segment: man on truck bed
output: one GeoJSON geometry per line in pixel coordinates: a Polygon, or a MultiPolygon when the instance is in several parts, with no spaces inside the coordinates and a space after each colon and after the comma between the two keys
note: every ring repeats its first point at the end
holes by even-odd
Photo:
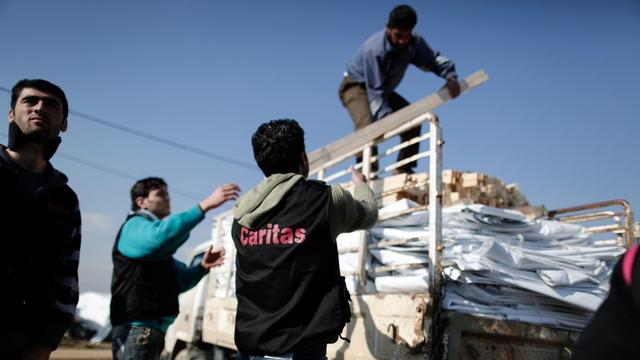
{"type": "Polygon", "coordinates": [[[110,309],[111,321],[113,328],[113,359],[158,359],[162,350],[166,331],[178,313],[178,294],[192,288],[213,267],[223,263],[224,251],[220,249],[208,249],[199,265],[189,267],[173,258],[173,254],[188,239],[190,231],[203,220],[206,212],[218,207],[227,201],[238,197],[239,187],[231,183],[219,187],[206,198],[187,211],[170,215],[170,199],[166,184],[162,178],[151,177],[140,180],[131,188],[132,211],[118,233],[113,249],[113,273],[111,290],[112,294],[110,309]]]}
{"type": "Polygon", "coordinates": [[[81,238],[80,227],[81,219],[77,196],[67,184],[67,177],[52,166],[49,160],[55,153],[61,141],[59,134],[67,129],[68,105],[67,99],[62,89],[46,80],[39,79],[25,80],[15,83],[11,93],[11,107],[8,117],[9,123],[8,146],[0,145],[0,198],[2,202],[0,213],[0,222],[3,233],[3,247],[0,259],[0,281],[3,291],[1,303],[4,312],[2,325],[0,359],[48,359],[73,321],[78,300],[78,268],[81,238]]]}
{"type": "Polygon", "coordinates": [[[368,187],[362,174],[352,169],[352,180],[355,185],[354,197],[338,185],[328,186],[322,182],[306,179],[309,169],[304,142],[304,131],[295,120],[286,119],[263,123],[251,137],[255,160],[267,178],[238,200],[234,208],[234,221],[231,233],[237,250],[236,267],[236,294],[238,302],[235,329],[235,343],[239,351],[238,359],[260,359],[266,356],[279,359],[326,359],[326,345],[336,341],[351,314],[344,278],[340,276],[336,238],[339,233],[370,228],[377,220],[377,209],[373,193],[368,187]]]}
{"type": "MultiPolygon", "coordinates": [[[[412,31],[417,22],[417,16],[414,10],[405,4],[394,7],[389,16],[386,29],[374,34],[365,41],[348,64],[339,88],[339,96],[343,105],[347,108],[357,130],[362,128],[396,111],[409,105],[408,101],[394,91],[401,81],[410,63],[425,71],[430,71],[447,80],[445,85],[453,99],[460,94],[460,87],[458,83],[454,63],[431,48],[420,35],[412,31]]],[[[398,161],[408,158],[418,153],[419,147],[417,143],[398,151],[398,161]]],[[[401,141],[403,142],[420,135],[420,126],[408,130],[401,134],[401,141]]],[[[397,169],[396,172],[412,173],[417,162],[412,161],[397,169]]],[[[378,165],[376,161],[372,166],[372,171],[377,171],[378,165]]],[[[373,147],[373,155],[377,155],[377,148],[373,147]]],[[[358,162],[363,160],[358,156],[358,162]]]]}

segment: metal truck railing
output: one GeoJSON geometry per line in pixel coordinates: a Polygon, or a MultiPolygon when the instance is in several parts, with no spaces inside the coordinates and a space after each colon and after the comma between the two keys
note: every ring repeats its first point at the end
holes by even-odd
{"type": "MultiPolygon", "coordinates": [[[[358,153],[363,152],[362,162],[356,164],[354,168],[361,169],[368,178],[383,172],[388,172],[414,160],[429,158],[429,173],[433,174],[429,183],[429,238],[434,240],[429,242],[429,249],[430,263],[436,266],[429,266],[431,283],[433,290],[439,282],[437,278],[441,272],[439,268],[439,251],[442,237],[441,230],[441,202],[439,198],[441,187],[442,157],[441,153],[443,145],[441,131],[437,116],[432,113],[427,113],[416,118],[397,129],[385,134],[380,138],[367,143],[361,148],[354,149],[314,170],[310,175],[316,175],[319,180],[330,181],[338,179],[349,174],[348,165],[342,165],[358,153]],[[408,128],[417,126],[425,122],[429,123],[429,131],[419,136],[386,149],[377,156],[372,156],[371,151],[373,147],[384,143],[408,128]],[[427,149],[401,161],[396,161],[385,167],[381,167],[381,171],[377,173],[370,172],[370,164],[381,160],[394,154],[404,148],[419,142],[427,144],[427,149]],[[340,165],[346,167],[327,175],[326,170],[340,165]]],[[[388,241],[372,245],[368,244],[365,231],[360,231],[360,245],[358,249],[358,269],[357,273],[359,286],[358,293],[364,293],[366,288],[367,271],[366,265],[370,247],[380,248],[398,244],[398,241],[388,241]]],[[[391,269],[387,267],[377,267],[370,270],[372,274],[398,269],[396,268],[391,269]]],[[[416,266],[424,267],[424,264],[412,264],[416,266]]]]}
{"type": "Polygon", "coordinates": [[[547,213],[547,218],[570,223],[575,223],[585,226],[585,231],[594,234],[605,234],[609,233],[614,234],[615,238],[610,240],[606,238],[597,240],[597,244],[613,244],[628,247],[637,242],[640,235],[638,232],[638,224],[634,222],[633,214],[630,204],[625,200],[617,199],[612,200],[566,208],[552,210],[547,213]]]}
{"type": "MultiPolygon", "coordinates": [[[[362,152],[362,161],[354,165],[369,178],[380,178],[382,174],[390,172],[408,163],[425,158],[429,158],[429,256],[430,288],[432,292],[439,292],[442,271],[440,263],[442,232],[441,224],[442,210],[441,192],[442,168],[442,135],[438,118],[431,110],[449,100],[450,96],[447,90],[443,89],[435,93],[339,140],[315,151],[309,153],[310,175],[327,182],[333,181],[348,175],[351,164],[343,164],[362,152]],[[373,147],[383,144],[405,131],[427,122],[429,131],[397,145],[388,147],[377,155],[372,154],[373,147]],[[408,158],[383,166],[381,160],[388,157],[409,146],[424,142],[426,149],[408,158]],[[371,165],[376,161],[381,165],[378,172],[371,171],[371,165]]],[[[384,242],[374,245],[368,245],[366,232],[362,231],[360,235],[357,270],[358,284],[358,294],[366,293],[367,270],[366,265],[370,246],[385,247],[398,242],[384,242]]],[[[461,81],[461,95],[485,82],[489,78],[482,70],[461,81]]],[[[392,270],[387,267],[371,268],[371,274],[392,270]]]]}
{"type": "MultiPolygon", "coordinates": [[[[366,145],[403,126],[412,127],[408,123],[414,121],[421,121],[416,119],[426,114],[451,99],[447,89],[442,89],[437,92],[426,97],[377,121],[330,144],[309,153],[308,155],[309,165],[312,173],[318,173],[321,178],[326,178],[324,171],[334,166],[339,159],[345,159],[356,154],[363,149],[366,145]]],[[[461,96],[465,93],[487,81],[488,77],[484,71],[480,70],[460,82],[461,88],[461,96]]]]}

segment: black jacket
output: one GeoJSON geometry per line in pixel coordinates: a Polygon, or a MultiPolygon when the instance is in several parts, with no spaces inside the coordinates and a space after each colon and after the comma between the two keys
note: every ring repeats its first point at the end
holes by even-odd
{"type": "Polygon", "coordinates": [[[235,220],[231,231],[238,252],[236,259],[236,294],[238,301],[235,334],[235,342],[240,352],[257,355],[266,354],[270,355],[291,352],[324,352],[328,343],[335,342],[351,314],[348,302],[349,296],[339,269],[337,248],[329,230],[330,188],[322,183],[311,181],[299,181],[271,212],[262,217],[258,223],[250,228],[241,225],[235,220]]]}
{"type": "Polygon", "coordinates": [[[55,170],[49,163],[40,185],[34,193],[28,194],[19,174],[23,170],[7,154],[4,146],[0,146],[0,228],[2,232],[2,250],[0,254],[0,281],[3,293],[0,299],[5,314],[0,336],[14,349],[38,343],[55,348],[73,320],[78,299],[78,270],[81,235],[80,226],[81,220],[77,196],[67,184],[67,176],[55,170]]]}
{"type": "MultiPolygon", "coordinates": [[[[116,237],[112,252],[113,270],[111,289],[110,318],[114,327],[127,322],[158,319],[165,316],[176,316],[179,310],[177,282],[174,263],[174,259],[170,256],[162,260],[155,260],[133,259],[122,254],[118,248],[122,226],[116,237]]],[[[127,220],[134,216],[145,216],[141,214],[127,216],[127,220]]]]}
{"type": "Polygon", "coordinates": [[[639,359],[640,355],[636,341],[640,338],[640,252],[636,252],[633,257],[625,260],[630,261],[630,279],[627,285],[623,273],[623,266],[626,255],[621,258],[616,265],[612,274],[608,296],[599,308],[591,321],[582,332],[573,352],[573,359],[583,360],[598,359],[639,359]]]}

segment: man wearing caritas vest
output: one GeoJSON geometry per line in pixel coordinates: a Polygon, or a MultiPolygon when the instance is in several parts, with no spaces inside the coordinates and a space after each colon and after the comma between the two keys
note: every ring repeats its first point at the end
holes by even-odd
{"type": "Polygon", "coordinates": [[[326,359],[326,345],[336,341],[345,325],[350,319],[349,295],[339,268],[337,247],[335,241],[338,234],[372,227],[378,219],[374,196],[362,174],[352,169],[352,180],[355,185],[354,196],[337,185],[329,186],[322,182],[307,179],[309,168],[304,142],[304,131],[295,120],[273,120],[261,125],[252,137],[252,145],[256,162],[267,178],[238,201],[235,206],[232,234],[237,249],[236,268],[236,294],[238,302],[235,329],[235,343],[239,351],[238,359],[263,359],[266,355],[271,359],[326,359]]]}

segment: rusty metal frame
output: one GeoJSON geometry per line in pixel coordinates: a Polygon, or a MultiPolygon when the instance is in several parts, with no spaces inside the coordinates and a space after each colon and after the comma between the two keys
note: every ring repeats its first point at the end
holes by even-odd
{"type": "Polygon", "coordinates": [[[594,233],[605,233],[610,232],[618,234],[623,233],[625,236],[624,243],[625,247],[629,247],[633,244],[638,242],[638,234],[634,231],[635,225],[630,203],[622,199],[615,199],[606,201],[559,209],[549,211],[547,215],[549,219],[557,220],[565,222],[575,223],[591,221],[604,220],[621,216],[624,218],[622,226],[618,225],[611,225],[587,227],[587,231],[594,233]],[[604,211],[594,212],[587,212],[585,211],[607,208],[614,206],[622,206],[623,212],[604,211]]]}
{"type": "MultiPolygon", "coordinates": [[[[383,134],[380,138],[371,140],[361,147],[353,148],[338,156],[332,156],[331,160],[318,163],[316,168],[310,171],[310,176],[315,175],[319,180],[330,181],[349,174],[349,170],[343,165],[341,170],[328,174],[329,169],[340,167],[343,162],[351,159],[356,154],[362,152],[362,162],[355,165],[356,169],[361,169],[366,176],[377,176],[383,172],[388,172],[401,166],[405,163],[422,158],[429,158],[429,192],[430,196],[429,205],[392,214],[387,215],[387,218],[403,215],[420,210],[429,210],[429,237],[430,277],[430,292],[440,292],[442,267],[440,263],[442,234],[441,223],[441,216],[442,206],[441,202],[442,154],[443,142],[438,118],[433,112],[427,112],[408,121],[401,126],[383,134]],[[377,173],[371,172],[371,163],[384,156],[388,156],[407,146],[421,142],[427,143],[427,149],[408,159],[393,163],[377,173]],[[399,144],[385,151],[377,156],[373,156],[371,150],[373,146],[387,141],[408,128],[427,122],[429,126],[429,131],[399,144]]],[[[339,253],[358,252],[358,260],[355,273],[359,279],[358,294],[366,294],[366,280],[369,275],[392,270],[396,267],[381,267],[367,270],[366,267],[370,246],[367,242],[366,232],[362,231],[360,235],[359,246],[347,249],[342,249],[339,253]]],[[[419,266],[425,267],[425,263],[419,266]]]]}
{"type": "MultiPolygon", "coordinates": [[[[385,150],[377,155],[373,155],[371,151],[372,147],[390,140],[400,133],[398,128],[386,133],[382,137],[373,140],[360,147],[352,149],[343,155],[335,157],[330,161],[319,164],[317,168],[311,169],[309,175],[311,178],[314,174],[317,179],[329,182],[350,174],[349,167],[352,165],[343,165],[342,169],[338,170],[331,174],[327,174],[327,170],[334,168],[338,165],[353,158],[357,153],[362,153],[362,161],[353,165],[354,168],[362,171],[368,178],[375,177],[380,177],[382,173],[389,172],[406,164],[432,155],[429,150],[422,151],[411,157],[400,161],[396,161],[376,172],[371,171],[371,164],[383,158],[391,156],[406,147],[417,143],[430,141],[432,137],[432,132],[427,132],[385,150]]],[[[414,127],[427,122],[431,122],[438,118],[431,112],[420,115],[407,123],[414,127]]],[[[405,125],[399,129],[406,129],[405,125]]]]}

